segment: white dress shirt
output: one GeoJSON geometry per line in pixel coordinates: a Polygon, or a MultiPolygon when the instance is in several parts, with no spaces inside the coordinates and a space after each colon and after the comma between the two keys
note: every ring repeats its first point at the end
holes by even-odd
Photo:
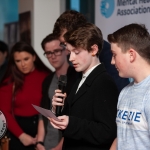
{"type": "Polygon", "coordinates": [[[82,75],[82,78],[80,82],[76,91],[76,93],[77,93],[79,89],[84,82],[88,76],[100,63],[96,65],[89,69],[86,73],[82,75]]]}

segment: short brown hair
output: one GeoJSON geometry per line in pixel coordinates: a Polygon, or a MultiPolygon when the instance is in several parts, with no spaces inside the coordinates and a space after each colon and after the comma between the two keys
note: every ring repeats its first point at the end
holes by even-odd
{"type": "Polygon", "coordinates": [[[60,15],[60,16],[56,21],[54,25],[53,33],[58,37],[61,35],[65,28],[67,31],[72,30],[86,23],[87,21],[84,15],[74,10],[68,10],[66,11],[60,15]]]}
{"type": "Polygon", "coordinates": [[[42,40],[41,45],[42,49],[45,50],[45,44],[54,40],[58,40],[58,38],[52,33],[48,35],[42,40]]]}
{"type": "Polygon", "coordinates": [[[96,26],[94,24],[90,23],[88,23],[84,24],[85,25],[79,27],[75,30],[69,31],[64,35],[65,41],[70,44],[74,47],[79,48],[79,47],[87,50],[90,51],[92,50],[91,45],[92,47],[95,43],[98,47],[98,51],[97,55],[98,57],[100,52],[101,52],[103,44],[103,38],[101,30],[96,26]]]}
{"type": "Polygon", "coordinates": [[[140,24],[130,24],[123,27],[111,34],[109,34],[107,38],[110,43],[116,43],[122,50],[122,52],[126,52],[129,48],[132,48],[137,51],[137,53],[145,59],[150,63],[150,35],[148,31],[145,26],[146,25],[140,24]]]}

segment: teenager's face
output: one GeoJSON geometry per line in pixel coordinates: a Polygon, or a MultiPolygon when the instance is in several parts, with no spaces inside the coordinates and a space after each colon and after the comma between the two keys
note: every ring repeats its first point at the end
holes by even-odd
{"type": "Polygon", "coordinates": [[[72,63],[74,67],[77,72],[82,72],[84,73],[92,67],[93,67],[91,61],[92,63],[92,56],[91,52],[87,52],[89,51],[82,49],[84,48],[76,48],[71,45],[67,43],[66,44],[67,48],[70,52],[70,57],[69,59],[72,63]]]}
{"type": "Polygon", "coordinates": [[[21,72],[25,74],[29,73],[33,71],[35,67],[34,63],[35,59],[35,56],[34,56],[29,53],[24,51],[25,52],[15,52],[14,55],[14,60],[17,67],[21,72]]]}
{"type": "Polygon", "coordinates": [[[3,64],[6,58],[7,54],[7,52],[4,52],[4,53],[0,51],[0,66],[3,64]]]}
{"type": "Polygon", "coordinates": [[[128,77],[128,72],[129,70],[128,65],[129,63],[128,54],[127,52],[125,53],[122,52],[121,48],[116,45],[118,44],[112,43],[111,44],[111,50],[113,54],[112,57],[111,63],[113,66],[114,64],[117,70],[118,70],[120,78],[121,77],[128,77]]]}
{"type": "Polygon", "coordinates": [[[47,58],[50,63],[56,70],[62,67],[63,65],[67,60],[67,54],[66,50],[62,50],[64,49],[60,46],[60,41],[58,40],[54,40],[45,44],[45,52],[54,52],[58,51],[61,53],[59,54],[61,55],[57,56],[54,54],[51,55],[51,57],[47,57],[47,58]]]}

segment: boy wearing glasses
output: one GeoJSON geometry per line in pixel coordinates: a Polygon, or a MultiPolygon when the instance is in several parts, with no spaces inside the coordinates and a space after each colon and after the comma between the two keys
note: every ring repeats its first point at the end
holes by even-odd
{"type": "MultiPolygon", "coordinates": [[[[58,39],[59,38],[56,38],[54,34],[50,34],[44,38],[41,44],[42,47],[44,51],[44,55],[48,60],[51,65],[55,68],[55,72],[51,73],[44,81],[42,86],[43,94],[41,102],[41,107],[45,108],[46,109],[51,109],[52,97],[54,94],[55,89],[59,88],[58,87],[58,79],[60,75],[67,75],[67,81],[66,90],[67,95],[69,94],[71,89],[75,82],[77,77],[77,74],[75,70],[71,65],[70,67],[67,58],[68,52],[65,47],[66,46],[62,45],[58,39]]],[[[38,133],[36,146],[38,150],[48,150],[54,148],[59,142],[62,136],[61,137],[61,132],[58,130],[53,128],[47,119],[48,118],[42,117],[41,117],[40,121],[39,119],[38,133]]]]}

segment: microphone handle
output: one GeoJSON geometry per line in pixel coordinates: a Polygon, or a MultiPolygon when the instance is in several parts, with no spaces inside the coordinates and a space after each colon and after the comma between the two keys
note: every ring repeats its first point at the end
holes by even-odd
{"type": "MultiPolygon", "coordinates": [[[[60,116],[61,114],[62,106],[56,106],[56,116],[60,116]]],[[[65,86],[60,85],[58,86],[59,88],[62,92],[63,94],[64,92],[65,86]]],[[[62,99],[64,98],[62,97],[57,97],[62,99]]]]}
{"type": "MultiPolygon", "coordinates": [[[[61,114],[62,106],[56,106],[56,116],[60,116],[61,114]]],[[[60,97],[58,98],[62,98],[62,99],[64,98],[60,97]]]]}

